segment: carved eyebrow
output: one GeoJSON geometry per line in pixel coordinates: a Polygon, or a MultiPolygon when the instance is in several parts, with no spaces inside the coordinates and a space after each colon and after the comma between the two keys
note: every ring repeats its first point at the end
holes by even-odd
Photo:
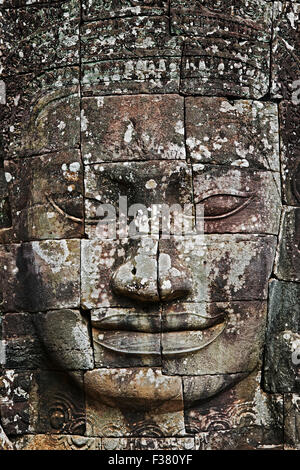
{"type": "Polygon", "coordinates": [[[217,196],[239,197],[245,199],[245,201],[234,209],[225,213],[219,215],[213,216],[204,216],[204,220],[215,220],[228,217],[238,212],[248,205],[255,197],[255,193],[250,193],[234,190],[230,192],[218,192],[221,190],[210,190],[205,193],[201,196],[195,198],[195,204],[199,204],[204,201],[212,197],[217,196]]]}

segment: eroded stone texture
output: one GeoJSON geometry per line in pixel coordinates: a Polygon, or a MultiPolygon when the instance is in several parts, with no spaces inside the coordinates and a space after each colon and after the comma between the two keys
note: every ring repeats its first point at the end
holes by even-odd
{"type": "Polygon", "coordinates": [[[43,311],[53,308],[78,308],[80,296],[80,240],[52,240],[48,241],[39,241],[21,244],[1,245],[0,254],[3,271],[0,282],[0,287],[3,311],[7,312],[26,311],[43,311]]]}
{"type": "Polygon", "coordinates": [[[195,440],[193,437],[175,438],[153,438],[146,437],[142,438],[102,438],[102,449],[110,451],[117,450],[185,450],[187,451],[192,450],[196,450],[195,444],[195,440]]]}
{"type": "Polygon", "coordinates": [[[79,311],[65,309],[61,310],[49,311],[43,314],[38,315],[35,319],[35,326],[40,340],[54,364],[65,370],[69,369],[73,370],[92,369],[94,365],[93,352],[89,334],[89,327],[88,320],[81,315],[79,311]]]}
{"type": "MultiPolygon", "coordinates": [[[[267,283],[271,273],[276,244],[275,236],[226,234],[214,235],[208,234],[203,237],[173,237],[169,240],[159,240],[159,253],[169,256],[169,261],[170,268],[166,274],[170,273],[174,260],[188,266],[191,274],[191,291],[185,299],[189,302],[198,302],[205,301],[212,302],[217,301],[267,299],[267,283]]],[[[162,277],[160,282],[164,282],[162,277]]]]}
{"type": "Polygon", "coordinates": [[[135,437],[147,436],[158,437],[180,435],[184,435],[182,392],[181,381],[179,377],[165,377],[159,369],[144,368],[130,369],[124,369],[94,370],[85,374],[85,385],[87,393],[87,435],[93,436],[114,437],[126,436],[135,437]]]}
{"type": "Polygon", "coordinates": [[[6,103],[0,104],[0,113],[3,129],[3,136],[1,148],[6,158],[21,156],[29,156],[63,149],[79,147],[80,135],[79,73],[79,67],[65,67],[46,72],[36,77],[32,74],[19,75],[12,78],[4,77],[3,81],[6,87],[6,103]]]}
{"type": "Polygon", "coordinates": [[[194,199],[196,204],[204,205],[204,233],[253,233],[278,234],[281,211],[281,198],[280,177],[279,173],[230,166],[194,164],[193,169],[193,175],[194,199]]]}
{"type": "Polygon", "coordinates": [[[37,396],[36,415],[35,429],[37,434],[65,434],[84,435],[86,426],[84,394],[83,389],[83,378],[80,372],[69,373],[50,371],[39,371],[36,376],[37,396]]]}
{"type": "Polygon", "coordinates": [[[298,2],[290,1],[281,2],[277,0],[274,4],[274,18],[273,20],[274,28],[272,48],[272,83],[271,92],[273,97],[291,100],[295,99],[299,105],[299,91],[300,87],[299,74],[299,66],[300,24],[299,20],[300,10],[300,5],[298,2]]]}
{"type": "Polygon", "coordinates": [[[8,189],[7,181],[6,181],[4,168],[0,168],[0,243],[9,242],[12,236],[12,215],[8,189]]]}
{"type": "Polygon", "coordinates": [[[145,301],[158,301],[157,280],[157,263],[156,259],[157,253],[158,240],[149,238],[143,238],[140,240],[118,239],[114,240],[82,240],[81,275],[82,284],[81,287],[81,302],[84,308],[115,307],[132,306],[133,302],[132,298],[136,300],[145,301]]]}
{"type": "MultiPolygon", "coordinates": [[[[137,162],[113,163],[90,165],[85,170],[85,195],[86,233],[91,238],[104,238],[100,230],[101,226],[97,225],[98,218],[97,213],[100,204],[111,204],[116,209],[116,214],[121,215],[120,222],[126,221],[122,214],[124,210],[119,210],[119,196],[126,196],[127,200],[129,230],[124,232],[122,226],[116,225],[117,234],[121,239],[129,235],[134,236],[138,234],[156,236],[159,232],[161,226],[158,205],[163,204],[169,205],[170,213],[170,228],[169,233],[182,233],[181,219],[175,219],[176,209],[173,205],[180,204],[182,211],[185,204],[192,204],[192,175],[190,166],[180,161],[153,161],[149,162],[137,162]],[[149,211],[143,211],[139,206],[131,207],[135,204],[145,206],[149,211]],[[132,231],[136,226],[136,234],[132,231]],[[135,223],[132,219],[135,214],[135,223]],[[142,210],[138,215],[137,210],[142,210]]],[[[106,238],[114,238],[109,232],[106,238]]],[[[165,225],[164,232],[169,228],[165,225]]]]}
{"type": "Polygon", "coordinates": [[[300,309],[299,305],[300,291],[300,285],[295,283],[273,280],[270,284],[269,297],[269,310],[265,351],[264,376],[264,383],[267,391],[274,393],[283,392],[295,392],[300,390],[300,370],[298,357],[300,349],[300,309]]]}
{"type": "Polygon", "coordinates": [[[83,187],[83,174],[79,151],[75,150],[48,154],[38,157],[33,157],[5,162],[5,176],[8,183],[9,195],[9,201],[12,212],[13,231],[12,236],[13,241],[25,241],[34,239],[71,238],[78,238],[83,235],[84,230],[83,213],[83,201],[82,197],[83,187]]]}
{"type": "Polygon", "coordinates": [[[54,67],[59,66],[71,65],[79,62],[79,31],[80,5],[78,1],[74,0],[69,0],[65,2],[57,2],[47,6],[39,7],[31,5],[23,8],[9,9],[2,9],[0,13],[0,26],[4,33],[4,40],[0,46],[2,59],[0,63],[0,67],[5,75],[11,75],[17,73],[33,71],[38,72],[54,67]]]}
{"type": "Polygon", "coordinates": [[[130,60],[122,59],[101,61],[96,63],[91,63],[83,64],[82,69],[82,90],[83,96],[123,94],[152,93],[178,93],[179,89],[181,57],[155,57],[153,58],[130,58],[130,60]]]}
{"type": "Polygon", "coordinates": [[[278,450],[283,450],[283,444],[282,431],[279,427],[273,428],[268,428],[257,425],[258,426],[254,426],[235,428],[228,430],[221,430],[202,433],[198,433],[195,437],[195,446],[196,450],[278,450]]]}
{"type": "Polygon", "coordinates": [[[264,0],[248,1],[244,0],[237,2],[230,0],[223,0],[217,3],[211,0],[171,0],[171,31],[176,34],[180,34],[188,36],[204,36],[230,38],[242,40],[263,41],[269,41],[271,36],[272,3],[264,0]]]}
{"type": "Polygon", "coordinates": [[[285,207],[283,215],[279,240],[279,244],[274,272],[278,279],[289,281],[300,281],[300,208],[290,207],[285,207]]]}
{"type": "Polygon", "coordinates": [[[267,94],[269,86],[270,47],[268,43],[264,42],[240,41],[234,39],[212,38],[206,37],[199,39],[190,39],[185,41],[183,51],[183,59],[181,69],[181,74],[180,91],[187,95],[193,94],[197,95],[220,96],[226,95],[227,96],[258,99],[267,94]]]}
{"type": "Polygon", "coordinates": [[[122,59],[130,60],[131,59],[151,57],[181,57],[181,41],[174,36],[170,36],[168,17],[164,16],[137,16],[130,18],[119,18],[84,24],[81,30],[82,56],[83,62],[95,62],[99,60],[122,59]]]}
{"type": "Polygon", "coordinates": [[[289,205],[298,206],[300,203],[300,133],[299,129],[300,111],[300,106],[295,103],[287,101],[282,101],[279,106],[281,149],[282,175],[283,198],[285,203],[289,205]]]}
{"type": "Polygon", "coordinates": [[[188,155],[193,162],[229,165],[236,167],[245,167],[276,171],[280,170],[279,156],[278,115],[277,105],[273,103],[244,100],[229,101],[225,98],[205,97],[187,97],[185,101],[186,115],[186,140],[188,155]]]}
{"type": "Polygon", "coordinates": [[[14,450],[62,450],[66,451],[77,450],[101,450],[101,439],[86,437],[78,435],[66,435],[44,434],[39,434],[35,435],[30,435],[18,438],[14,440],[14,450]]]}
{"type": "Polygon", "coordinates": [[[271,430],[279,436],[282,429],[283,421],[283,401],[281,395],[268,395],[261,391],[260,384],[260,374],[254,371],[250,376],[239,383],[229,390],[224,392],[208,401],[201,404],[185,413],[186,426],[187,432],[197,433],[200,432],[223,431],[254,426],[259,426],[271,430]]]}
{"type": "Polygon", "coordinates": [[[11,436],[25,434],[32,431],[32,420],[33,410],[30,410],[30,401],[32,386],[33,372],[19,372],[9,369],[7,369],[0,377],[0,411],[2,427],[6,435],[11,436]]]}
{"type": "Polygon", "coordinates": [[[174,95],[138,95],[133,96],[98,97],[83,99],[82,106],[82,150],[85,163],[90,163],[138,160],[185,159],[184,128],[184,106],[182,97],[174,95]]]}
{"type": "Polygon", "coordinates": [[[284,394],[284,438],[285,446],[284,446],[286,450],[300,450],[300,399],[299,395],[295,394],[284,394]]]}
{"type": "Polygon", "coordinates": [[[2,336],[5,346],[5,360],[4,364],[7,369],[20,369],[27,370],[39,368],[47,368],[49,365],[49,358],[43,349],[41,341],[37,333],[35,323],[35,315],[28,313],[7,313],[2,320],[2,336]]]}
{"type": "Polygon", "coordinates": [[[83,16],[84,20],[104,19],[109,18],[142,15],[149,15],[151,16],[167,14],[168,12],[168,0],[120,0],[83,0],[82,4],[83,10],[83,16]]]}
{"type": "MultiPolygon", "coordinates": [[[[257,365],[261,357],[264,339],[267,310],[266,302],[249,301],[245,302],[217,303],[208,307],[212,316],[216,317],[220,316],[217,324],[206,329],[195,331],[187,324],[187,331],[167,332],[162,333],[162,353],[163,371],[167,374],[177,374],[189,376],[216,374],[236,374],[253,370],[257,365]]],[[[217,380],[211,383],[211,396],[219,392],[220,384],[217,380]]],[[[226,378],[227,383],[235,383],[236,376],[226,378]]],[[[192,386],[197,387],[198,377],[192,386]]],[[[191,397],[187,397],[187,401],[190,402],[191,397]]],[[[168,312],[163,319],[167,319],[168,312]]],[[[196,396],[192,400],[197,401],[196,396]]]]}

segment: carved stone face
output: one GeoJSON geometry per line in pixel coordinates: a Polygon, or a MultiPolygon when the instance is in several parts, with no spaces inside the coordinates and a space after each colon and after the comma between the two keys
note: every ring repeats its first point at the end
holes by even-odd
{"type": "MultiPolygon", "coordinates": [[[[299,141],[296,130],[300,111],[290,100],[298,68],[281,66],[295,48],[294,25],[299,5],[290,4],[282,13],[281,1],[146,0],[74,1],[1,8],[0,23],[6,23],[9,47],[3,49],[5,79],[0,81],[0,112],[4,131],[1,146],[5,161],[0,167],[0,258],[3,268],[0,280],[2,327],[0,362],[4,371],[0,383],[9,399],[0,409],[6,434],[65,435],[108,439],[120,437],[182,437],[187,443],[190,435],[218,433],[216,445],[222,448],[229,432],[235,448],[244,431],[255,443],[281,443],[281,393],[294,393],[297,373],[288,356],[298,340],[298,310],[293,299],[299,296],[299,141]],[[195,223],[203,223],[204,236],[179,234],[177,216],[169,238],[160,225],[156,231],[132,238],[117,226],[116,236],[99,236],[99,208],[104,204],[114,207],[118,218],[120,197],[126,196],[128,210],[139,205],[192,206],[195,223]],[[268,300],[273,314],[267,332],[270,346],[265,349],[265,391],[260,386],[268,300]],[[282,374],[276,373],[283,344],[282,374]],[[276,278],[271,281],[268,299],[268,285],[272,271],[276,278]],[[278,121],[282,127],[280,149],[278,121]],[[20,33],[14,25],[22,20],[20,33]]],[[[295,401],[290,396],[285,401],[291,408],[295,401]]]]}
{"type": "MultiPolygon", "coordinates": [[[[6,163],[5,170],[16,218],[12,238],[34,241],[11,245],[9,251],[4,253],[5,273],[4,309],[9,312],[38,312],[34,314],[13,314],[7,321],[33,319],[35,331],[55,369],[69,371],[82,388],[81,377],[70,371],[84,370],[84,386],[88,399],[87,407],[93,432],[103,434],[107,413],[114,413],[116,422],[121,420],[116,410],[142,411],[150,416],[173,416],[175,429],[181,426],[182,412],[215,395],[245,378],[260,364],[267,312],[267,285],[274,259],[281,207],[277,132],[277,113],[275,105],[243,100],[231,102],[218,98],[183,98],[177,95],[137,95],[129,96],[83,98],[82,110],[82,152],[84,171],[78,151],[63,151],[6,163]],[[169,238],[160,233],[145,234],[137,238],[100,238],[97,231],[97,210],[100,204],[111,204],[117,208],[120,196],[127,196],[128,207],[138,203],[150,208],[152,204],[190,204],[204,207],[204,237],[172,234],[169,238]]],[[[60,414],[56,409],[51,419],[52,427],[60,427],[60,414]]]]}

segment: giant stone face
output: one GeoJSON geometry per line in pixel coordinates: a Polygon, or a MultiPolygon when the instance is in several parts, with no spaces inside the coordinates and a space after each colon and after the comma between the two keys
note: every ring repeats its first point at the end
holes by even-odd
{"type": "MultiPolygon", "coordinates": [[[[8,23],[6,39],[11,47],[5,58],[1,108],[4,125],[0,233],[2,329],[1,426],[17,448],[193,448],[253,448],[282,445],[283,393],[287,393],[288,417],[294,414],[299,382],[298,370],[291,358],[299,342],[299,309],[295,300],[299,294],[299,212],[297,156],[288,134],[294,135],[287,110],[300,111],[290,100],[277,105],[281,76],[277,68],[282,56],[274,48],[273,94],[269,95],[270,55],[273,9],[283,22],[282,35],[287,30],[280,2],[240,2],[180,1],[149,1],[83,2],[71,1],[56,5],[4,5],[0,17],[8,23]],[[19,53],[12,23],[23,14],[23,36],[30,39],[25,56],[19,53]],[[154,216],[154,207],[171,208],[170,229],[154,216]],[[107,208],[113,208],[108,230],[102,230],[107,208]],[[192,224],[193,232],[181,232],[183,219],[192,224]],[[31,22],[33,16],[46,22],[40,30],[31,22]],[[180,208],[189,207],[189,215],[180,217],[180,208]],[[126,228],[125,222],[136,228],[134,237],[126,228]],[[120,205],[126,199],[126,218],[120,205]],[[59,23],[60,14],[66,19],[64,27],[59,23]],[[142,206],[147,212],[139,217],[142,206]]],[[[295,446],[297,432],[286,418],[288,445],[295,446]]]]}

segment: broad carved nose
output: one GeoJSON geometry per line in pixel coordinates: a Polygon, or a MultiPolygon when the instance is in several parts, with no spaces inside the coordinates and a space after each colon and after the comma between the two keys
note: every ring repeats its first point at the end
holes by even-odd
{"type": "Polygon", "coordinates": [[[141,253],[130,258],[115,271],[112,278],[112,288],[117,295],[125,296],[131,298],[144,302],[152,302],[167,301],[180,298],[186,296],[191,292],[192,288],[190,273],[188,269],[174,257],[170,256],[170,254],[160,253],[158,257],[150,254],[141,253]]]}

